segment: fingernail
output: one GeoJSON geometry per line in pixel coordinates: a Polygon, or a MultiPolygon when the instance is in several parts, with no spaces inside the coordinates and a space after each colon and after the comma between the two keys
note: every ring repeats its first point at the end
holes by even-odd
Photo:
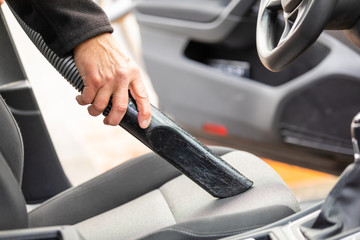
{"type": "Polygon", "coordinates": [[[148,127],[149,123],[148,124],[148,120],[144,120],[140,123],[140,127],[144,129],[148,127]]]}

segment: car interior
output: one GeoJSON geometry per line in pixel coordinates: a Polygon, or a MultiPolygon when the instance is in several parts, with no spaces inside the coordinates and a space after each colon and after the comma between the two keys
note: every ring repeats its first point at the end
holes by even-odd
{"type": "Polygon", "coordinates": [[[299,0],[280,1],[276,0],[201,0],[191,1],[139,0],[132,6],[140,26],[146,66],[159,96],[160,110],[174,117],[175,121],[194,130],[203,129],[204,119],[223,124],[232,136],[223,136],[222,142],[248,137],[251,142],[266,141],[247,151],[222,146],[210,147],[207,154],[217,155],[254,183],[247,191],[230,197],[220,198],[212,196],[194,181],[156,153],[150,153],[124,163],[78,186],[72,186],[63,171],[29,81],[21,63],[4,14],[0,10],[0,97],[0,239],[186,239],[344,239],[358,236],[360,223],[356,220],[358,207],[356,178],[359,167],[360,115],[356,116],[359,82],[359,54],[330,33],[321,34],[324,29],[335,30],[349,29],[347,33],[356,39],[359,28],[357,23],[360,13],[356,0],[337,1],[299,0]],[[303,209],[291,191],[275,170],[254,154],[267,152],[269,156],[290,156],[287,161],[338,174],[349,164],[327,199],[303,209]],[[296,154],[305,148],[315,157],[310,160],[296,154]],[[291,149],[282,155],[273,149],[259,150],[267,146],[291,149]],[[40,204],[29,212],[26,206],[33,203],[40,204]],[[275,73],[266,70],[262,65],[275,72],[289,65],[283,72],[275,73]],[[294,117],[299,110],[304,118],[294,117]],[[319,9],[323,10],[321,18],[317,18],[319,9]],[[286,20],[278,20],[278,15],[284,15],[286,20]],[[344,103],[345,96],[353,100],[344,103]]]}
{"type": "MultiPolygon", "coordinates": [[[[300,56],[286,68],[279,72],[270,71],[264,67],[258,56],[256,45],[256,26],[260,1],[193,1],[139,0],[134,11],[140,28],[144,61],[149,75],[159,98],[159,108],[195,135],[210,140],[215,144],[224,145],[247,150],[257,155],[339,175],[353,160],[353,153],[349,128],[352,119],[358,111],[360,68],[359,48],[347,39],[341,31],[327,30],[300,56]],[[209,123],[223,131],[217,132],[207,130],[209,123]]],[[[279,15],[277,19],[279,36],[285,20],[279,15]]]]}

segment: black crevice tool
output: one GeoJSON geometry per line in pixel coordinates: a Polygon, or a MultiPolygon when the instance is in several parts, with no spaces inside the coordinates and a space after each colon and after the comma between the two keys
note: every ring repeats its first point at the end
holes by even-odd
{"type": "MultiPolygon", "coordinates": [[[[150,124],[147,129],[140,128],[137,121],[138,117],[138,113],[135,100],[129,94],[129,100],[128,109],[123,119],[119,125],[129,132],[156,153],[162,157],[174,166],[185,175],[199,185],[213,196],[219,198],[227,198],[244,192],[250,188],[253,183],[222,159],[218,156],[214,155],[209,148],[208,148],[183,129],[155,107],[151,105],[151,109],[152,115],[150,124]]],[[[104,115],[108,114],[111,107],[110,103],[108,107],[105,111],[104,115]]]]}

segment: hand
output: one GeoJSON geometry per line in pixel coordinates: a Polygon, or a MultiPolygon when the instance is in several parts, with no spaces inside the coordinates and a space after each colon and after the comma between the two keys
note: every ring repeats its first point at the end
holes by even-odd
{"type": "Polygon", "coordinates": [[[109,114],[104,120],[104,124],[111,125],[118,125],[126,112],[128,104],[128,89],[137,103],[137,107],[139,112],[138,117],[139,126],[142,128],[147,128],[150,122],[151,114],[149,97],[144,85],[137,65],[124,55],[121,51],[114,37],[110,34],[106,33],[93,38],[82,43],[74,49],[74,54],[75,62],[84,82],[85,87],[81,95],[77,96],[76,99],[80,105],[89,105],[88,110],[89,114],[93,116],[99,116],[105,109],[112,95],[112,108],[109,114]]]}
{"type": "Polygon", "coordinates": [[[4,0],[0,0],[0,5],[4,3],[4,0]]]}

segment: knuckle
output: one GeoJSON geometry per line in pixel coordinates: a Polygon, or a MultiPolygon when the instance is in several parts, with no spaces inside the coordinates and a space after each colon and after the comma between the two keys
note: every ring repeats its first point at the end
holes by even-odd
{"type": "Polygon", "coordinates": [[[151,110],[149,109],[145,109],[142,114],[147,118],[151,116],[151,110]]]}
{"type": "Polygon", "coordinates": [[[107,125],[114,126],[118,125],[118,122],[110,119],[107,121],[107,125]]]}
{"type": "Polygon", "coordinates": [[[141,100],[148,100],[149,98],[149,96],[146,90],[142,90],[141,92],[140,90],[139,97],[141,100]]]}
{"type": "Polygon", "coordinates": [[[119,104],[117,105],[116,105],[114,109],[116,110],[114,111],[121,112],[125,112],[126,111],[128,106],[126,105],[128,104],[119,104]]]}
{"type": "Polygon", "coordinates": [[[89,115],[94,116],[94,117],[99,115],[99,114],[92,110],[88,110],[89,115]]]}
{"type": "Polygon", "coordinates": [[[88,109],[88,111],[89,115],[94,116],[94,117],[99,115],[101,112],[96,111],[93,107],[89,106],[88,109]]]}
{"type": "Polygon", "coordinates": [[[93,100],[89,95],[83,95],[82,98],[82,103],[86,104],[90,104],[93,100]]]}
{"type": "Polygon", "coordinates": [[[126,70],[126,76],[132,80],[139,78],[141,76],[140,71],[136,65],[132,64],[131,65],[130,64],[126,70]]]}
{"type": "Polygon", "coordinates": [[[122,68],[120,67],[116,67],[114,70],[114,75],[121,78],[124,74],[124,72],[122,68]]]}
{"type": "Polygon", "coordinates": [[[141,74],[139,69],[135,66],[131,69],[131,71],[133,78],[137,78],[135,79],[140,78],[141,78],[141,74]]]}
{"type": "Polygon", "coordinates": [[[149,95],[145,88],[137,88],[139,89],[135,92],[133,93],[137,96],[135,96],[137,101],[140,101],[146,104],[148,104],[149,100],[149,95]]]}
{"type": "Polygon", "coordinates": [[[95,110],[100,111],[102,112],[106,107],[107,105],[105,103],[101,102],[102,103],[96,102],[98,103],[93,103],[93,106],[95,110]]]}
{"type": "Polygon", "coordinates": [[[96,77],[94,76],[90,78],[89,79],[89,84],[94,87],[98,89],[102,87],[102,81],[100,77],[96,77]]]}

